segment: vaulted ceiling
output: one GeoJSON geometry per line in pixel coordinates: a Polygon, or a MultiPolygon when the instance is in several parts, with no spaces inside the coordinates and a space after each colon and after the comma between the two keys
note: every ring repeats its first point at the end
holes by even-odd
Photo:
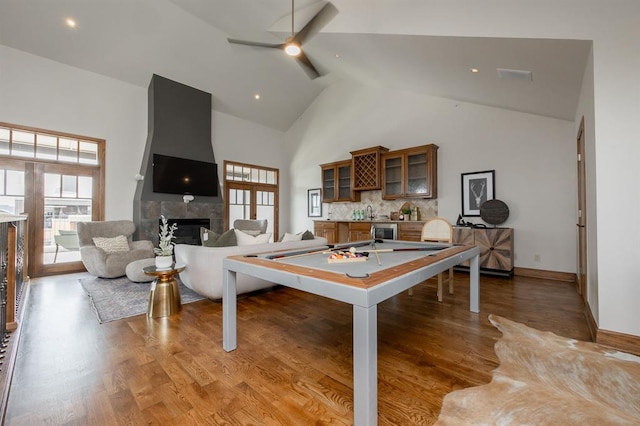
{"type": "MultiPolygon", "coordinates": [[[[376,20],[368,10],[369,2],[346,0],[332,0],[339,13],[323,30],[304,45],[304,51],[325,75],[314,80],[309,79],[300,67],[280,50],[229,44],[227,37],[271,43],[281,43],[291,31],[291,3],[287,0],[4,0],[0,2],[0,44],[146,88],[154,73],[211,93],[216,110],[284,131],[304,112],[325,87],[341,79],[354,80],[366,85],[441,97],[564,119],[572,120],[578,100],[585,66],[591,47],[591,41],[579,40],[492,38],[380,33],[376,28],[376,20]],[[532,80],[500,79],[496,68],[532,71],[532,80]],[[73,30],[64,24],[67,17],[75,18],[77,25],[73,30]]],[[[295,4],[295,31],[301,29],[326,2],[310,0],[298,0],[295,4]]],[[[394,19],[413,18],[411,8],[395,12],[394,19]]]]}

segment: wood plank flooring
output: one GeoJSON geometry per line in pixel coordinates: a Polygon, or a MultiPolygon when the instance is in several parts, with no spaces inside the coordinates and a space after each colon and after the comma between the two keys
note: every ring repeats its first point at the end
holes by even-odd
{"type": "MultiPolygon", "coordinates": [[[[352,424],[352,315],[351,306],[283,287],[238,299],[238,350],[227,354],[222,348],[221,303],[207,300],[184,305],[181,313],[165,319],[148,319],[143,315],[100,325],[77,279],[84,276],[78,274],[33,280],[6,416],[8,425],[342,425],[352,424]]],[[[378,310],[378,353],[379,425],[431,425],[437,418],[443,397],[453,390],[488,383],[498,362],[492,347],[501,334],[486,319],[492,313],[571,338],[590,340],[582,303],[574,284],[530,278],[481,277],[481,314],[468,312],[468,275],[456,272],[456,293],[437,303],[435,279],[414,288],[413,296],[403,293],[381,304],[378,310]]]]}

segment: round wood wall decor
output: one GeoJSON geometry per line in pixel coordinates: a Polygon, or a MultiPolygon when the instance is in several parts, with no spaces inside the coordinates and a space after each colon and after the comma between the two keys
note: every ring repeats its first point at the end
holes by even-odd
{"type": "Polygon", "coordinates": [[[509,208],[503,201],[494,199],[495,200],[489,200],[483,203],[480,207],[480,213],[481,219],[490,224],[494,225],[498,225],[504,223],[507,219],[509,215],[509,208]]]}

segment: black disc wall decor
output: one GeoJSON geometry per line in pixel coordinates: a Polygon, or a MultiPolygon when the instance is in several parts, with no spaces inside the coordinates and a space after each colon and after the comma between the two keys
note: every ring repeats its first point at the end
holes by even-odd
{"type": "Polygon", "coordinates": [[[490,224],[494,225],[498,225],[504,223],[507,219],[509,215],[509,209],[507,205],[501,200],[493,199],[484,202],[480,207],[480,213],[481,219],[490,224]]]}

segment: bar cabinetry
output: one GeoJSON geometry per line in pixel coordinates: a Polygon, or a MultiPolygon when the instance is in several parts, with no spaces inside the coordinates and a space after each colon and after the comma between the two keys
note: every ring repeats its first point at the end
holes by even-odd
{"type": "Polygon", "coordinates": [[[398,239],[408,241],[421,241],[422,230],[424,223],[423,221],[407,221],[403,222],[398,222],[398,239]]]}
{"type": "Polygon", "coordinates": [[[437,198],[437,155],[438,145],[430,144],[401,150],[384,153],[381,158],[382,184],[382,199],[413,198],[437,198]]]}
{"type": "Polygon", "coordinates": [[[348,242],[353,242],[369,240],[371,239],[371,230],[372,222],[350,222],[349,225],[349,233],[348,242]]]}
{"type": "Polygon", "coordinates": [[[381,155],[389,150],[381,146],[377,146],[351,152],[353,168],[352,170],[353,174],[352,182],[353,181],[354,190],[358,191],[369,190],[376,190],[381,188],[380,174],[381,160],[381,155]]]}
{"type": "Polygon", "coordinates": [[[314,221],[314,235],[318,237],[323,237],[327,239],[327,244],[335,244],[339,242],[338,235],[338,230],[336,222],[329,221],[325,222],[319,221],[314,221]]]}
{"type": "Polygon", "coordinates": [[[360,201],[360,193],[355,191],[352,182],[352,160],[346,160],[338,162],[321,164],[322,201],[326,203],[333,202],[339,202],[360,201]]]}

